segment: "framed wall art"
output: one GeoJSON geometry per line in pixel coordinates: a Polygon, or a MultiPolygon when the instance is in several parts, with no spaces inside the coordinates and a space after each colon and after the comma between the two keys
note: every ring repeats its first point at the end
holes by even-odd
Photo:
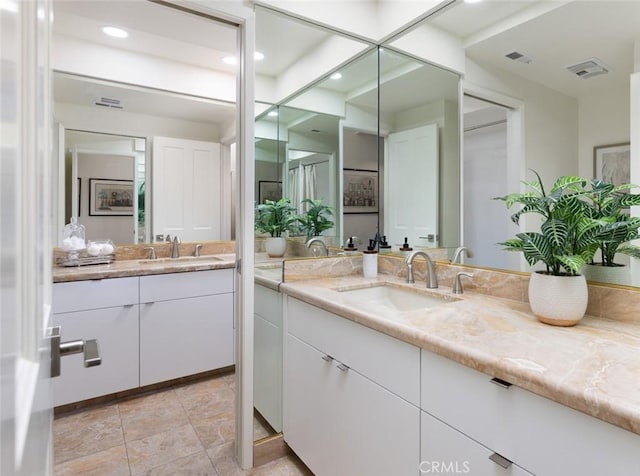
{"type": "Polygon", "coordinates": [[[630,143],[617,144],[598,146],[594,147],[594,178],[616,185],[630,183],[630,143]]]}
{"type": "Polygon", "coordinates": [[[133,216],[134,196],[134,184],[132,180],[118,180],[89,178],[89,215],[94,216],[133,216]]]}

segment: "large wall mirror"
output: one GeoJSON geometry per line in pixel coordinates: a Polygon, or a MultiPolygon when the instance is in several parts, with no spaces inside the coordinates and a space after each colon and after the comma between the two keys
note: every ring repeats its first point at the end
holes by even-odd
{"type": "Polygon", "coordinates": [[[117,244],[159,241],[176,234],[183,241],[200,241],[232,238],[232,182],[231,177],[236,110],[236,67],[222,61],[236,55],[238,30],[234,26],[149,2],[97,2],[59,2],[54,5],[55,15],[52,66],[54,70],[54,114],[60,129],[56,188],[55,241],[62,226],[74,215],[85,225],[88,239],[110,238],[117,244]],[[115,24],[128,31],[128,38],[116,38],[105,35],[101,29],[106,24],[115,24]],[[120,194],[119,189],[131,202],[106,200],[100,194],[120,194]],[[171,31],[159,30],[158,25],[172,24],[171,31]]]}
{"type": "MultiPolygon", "coordinates": [[[[332,136],[335,125],[325,135],[337,155],[336,184],[340,242],[350,235],[370,239],[376,231],[387,234],[391,244],[397,246],[406,235],[414,247],[452,249],[463,244],[471,248],[475,255],[464,262],[491,269],[528,270],[520,255],[505,252],[497,243],[519,231],[508,219],[512,212],[491,198],[520,189],[520,181],[531,179],[529,168],[538,171],[547,183],[567,174],[594,177],[594,149],[607,145],[632,143],[630,127],[631,74],[640,67],[633,60],[639,44],[640,3],[596,1],[557,2],[519,1],[468,3],[457,1],[380,45],[365,45],[348,59],[336,54],[333,66],[323,61],[324,69],[314,69],[307,84],[269,97],[278,111],[296,110],[301,116],[323,115],[337,122],[337,141],[332,136]],[[358,180],[366,182],[376,177],[376,206],[366,210],[358,207],[358,180]],[[595,58],[608,72],[598,75],[573,74],[567,67],[595,58]]],[[[275,174],[287,187],[287,145],[280,150],[275,174]]],[[[627,260],[626,275],[617,284],[640,285],[636,277],[637,262],[627,260]]],[[[257,8],[257,27],[267,33],[273,12],[257,8]]],[[[313,55],[295,62],[290,74],[295,74],[297,64],[316,65],[313,55]]],[[[640,171],[631,164],[631,182],[640,183],[640,171]]],[[[284,87],[285,72],[271,82],[284,87]]],[[[301,28],[299,22],[291,18],[292,28],[301,28]]],[[[327,34],[318,26],[317,35],[327,34]]]]}

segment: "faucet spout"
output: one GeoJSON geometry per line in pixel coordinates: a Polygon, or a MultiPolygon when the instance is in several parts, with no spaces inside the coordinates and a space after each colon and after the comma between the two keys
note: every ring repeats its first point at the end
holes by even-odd
{"type": "Polygon", "coordinates": [[[435,266],[429,256],[424,251],[412,251],[406,259],[407,273],[407,283],[415,283],[413,271],[413,261],[418,256],[424,257],[426,264],[426,271],[425,275],[426,287],[429,289],[434,289],[438,287],[437,277],[435,271],[435,266]]]}
{"type": "MultiPolygon", "coordinates": [[[[311,248],[313,244],[317,243],[318,244],[323,248],[324,254],[325,256],[329,256],[328,248],[322,239],[318,237],[313,237],[306,242],[305,245],[307,248],[311,248]]],[[[314,250],[314,257],[315,255],[315,248],[314,250]]]]}
{"type": "Polygon", "coordinates": [[[179,258],[179,248],[180,240],[178,236],[174,236],[172,244],[171,258],[179,258]]]}
{"type": "Polygon", "coordinates": [[[451,259],[451,263],[461,263],[460,259],[463,252],[464,252],[466,257],[468,258],[472,258],[473,256],[473,252],[468,248],[464,246],[459,246],[455,251],[453,258],[451,259]]]}

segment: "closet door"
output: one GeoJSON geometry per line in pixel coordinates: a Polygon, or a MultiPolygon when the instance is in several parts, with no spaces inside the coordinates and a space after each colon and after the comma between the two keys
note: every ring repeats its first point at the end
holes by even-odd
{"type": "Polygon", "coordinates": [[[221,192],[221,166],[220,143],[196,141],[164,137],[153,137],[152,172],[153,236],[160,235],[179,236],[182,241],[198,241],[217,240],[221,238],[221,205],[224,201],[221,192]]]}

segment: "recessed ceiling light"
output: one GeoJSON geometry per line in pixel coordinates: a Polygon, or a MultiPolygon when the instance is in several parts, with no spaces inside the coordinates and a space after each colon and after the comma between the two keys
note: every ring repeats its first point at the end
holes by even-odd
{"type": "Polygon", "coordinates": [[[231,65],[236,65],[237,63],[237,59],[234,57],[225,57],[221,60],[226,64],[231,65]]]}
{"type": "Polygon", "coordinates": [[[268,116],[272,117],[276,117],[278,116],[278,112],[276,111],[270,111],[268,114],[268,116]]]}
{"type": "Polygon", "coordinates": [[[265,57],[265,55],[263,53],[256,51],[254,53],[254,60],[259,61],[263,60],[265,57]]]}
{"type": "Polygon", "coordinates": [[[120,28],[112,26],[106,26],[102,28],[103,33],[104,33],[109,36],[117,38],[126,38],[130,35],[124,30],[120,28]]]}
{"type": "Polygon", "coordinates": [[[334,80],[338,80],[342,78],[342,74],[338,72],[336,72],[330,76],[330,79],[334,80]]]}

